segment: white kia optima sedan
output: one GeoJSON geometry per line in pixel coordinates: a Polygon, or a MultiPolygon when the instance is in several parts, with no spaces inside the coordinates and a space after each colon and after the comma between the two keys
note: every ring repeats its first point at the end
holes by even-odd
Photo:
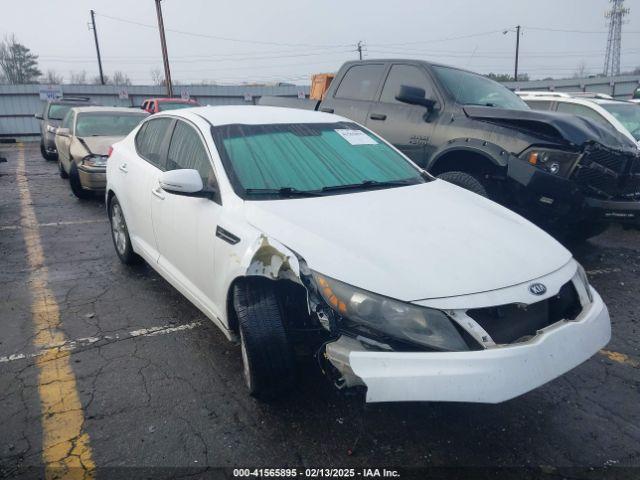
{"type": "Polygon", "coordinates": [[[368,402],[425,401],[502,402],[536,388],[586,361],[610,340],[610,322],[607,308],[572,255],[549,235],[511,211],[480,196],[427,175],[385,141],[357,123],[335,115],[302,110],[254,106],[197,107],[152,115],[112,149],[107,168],[107,205],[116,253],[125,264],[141,257],[212,320],[229,339],[240,339],[245,380],[252,395],[265,399],[282,393],[296,381],[296,357],[305,345],[337,387],[365,386],[368,402]]]}

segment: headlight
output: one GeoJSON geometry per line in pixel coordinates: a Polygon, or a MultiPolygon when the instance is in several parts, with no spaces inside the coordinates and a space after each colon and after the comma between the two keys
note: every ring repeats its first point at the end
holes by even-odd
{"type": "Polygon", "coordinates": [[[90,155],[85,157],[84,157],[82,161],[83,165],[91,166],[92,167],[96,167],[105,166],[107,163],[108,156],[104,155],[90,155]]]}
{"type": "Polygon", "coordinates": [[[520,158],[525,160],[529,163],[549,173],[560,176],[568,176],[581,154],[579,153],[551,149],[537,148],[531,148],[523,153],[520,158]]]}
{"type": "Polygon", "coordinates": [[[51,133],[55,133],[57,129],[57,128],[50,125],[47,125],[46,128],[47,132],[51,133]]]}
{"type": "Polygon", "coordinates": [[[313,273],[318,293],[331,308],[344,319],[346,326],[359,330],[369,330],[407,342],[420,344],[437,350],[465,351],[469,348],[449,318],[441,311],[422,307],[399,301],[357,288],[313,271],[313,273]]]}
{"type": "Polygon", "coordinates": [[[587,275],[582,265],[578,264],[577,276],[583,285],[585,289],[590,303],[594,302],[593,301],[593,295],[591,291],[590,286],[587,275]]]}

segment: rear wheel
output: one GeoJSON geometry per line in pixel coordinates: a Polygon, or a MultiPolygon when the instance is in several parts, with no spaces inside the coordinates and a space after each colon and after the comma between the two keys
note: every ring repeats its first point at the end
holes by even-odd
{"type": "Polygon", "coordinates": [[[282,310],[273,281],[265,279],[256,279],[250,282],[240,282],[234,286],[234,305],[239,325],[244,379],[250,394],[262,400],[270,400],[280,396],[293,385],[295,378],[295,364],[293,350],[284,326],[282,310]]]}
{"type": "Polygon", "coordinates": [[[140,257],[133,251],[127,226],[121,206],[115,197],[109,202],[109,217],[111,228],[112,238],[116,252],[122,263],[129,265],[140,262],[140,257]]]}
{"type": "Polygon", "coordinates": [[[76,165],[72,159],[69,176],[70,184],[71,189],[75,196],[80,199],[87,199],[91,197],[92,193],[88,191],[83,188],[81,183],[78,170],[76,165]]]}
{"type": "Polygon", "coordinates": [[[468,190],[489,199],[489,197],[486,187],[481,180],[475,176],[465,172],[455,171],[451,171],[449,172],[445,172],[439,175],[438,178],[468,190]]]}

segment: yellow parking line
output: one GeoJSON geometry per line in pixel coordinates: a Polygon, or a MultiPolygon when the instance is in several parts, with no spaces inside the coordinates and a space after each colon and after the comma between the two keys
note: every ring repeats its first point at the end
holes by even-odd
{"type": "Polygon", "coordinates": [[[634,359],[625,354],[613,351],[606,350],[602,349],[604,350],[600,350],[600,353],[605,356],[611,360],[616,362],[622,364],[636,368],[640,368],[640,361],[634,359]]]}
{"type": "MultiPolygon", "coordinates": [[[[75,376],[69,361],[69,352],[59,348],[47,349],[45,354],[35,359],[39,370],[38,389],[41,403],[43,439],[42,445],[46,480],[61,479],[93,479],[95,466],[92,457],[88,434],[83,431],[84,416],[77,388],[75,376]]],[[[18,145],[17,185],[19,189],[21,209],[21,223],[28,261],[30,268],[29,287],[32,298],[31,308],[35,331],[34,345],[39,349],[46,349],[50,346],[63,344],[67,339],[61,329],[60,312],[54,296],[48,286],[48,270],[44,263],[44,255],[37,220],[33,206],[25,169],[24,146],[18,145]]]]}

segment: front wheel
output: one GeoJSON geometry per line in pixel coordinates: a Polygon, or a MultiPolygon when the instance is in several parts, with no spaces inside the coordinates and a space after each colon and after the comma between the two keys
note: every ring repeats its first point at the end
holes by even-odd
{"type": "Polygon", "coordinates": [[[70,186],[72,191],[76,197],[83,200],[92,197],[92,192],[88,191],[83,188],[81,183],[78,170],[76,165],[72,160],[69,174],[70,186]]]}
{"type": "Polygon", "coordinates": [[[59,174],[60,178],[64,179],[68,179],[69,177],[69,176],[65,170],[59,158],[58,160],[58,164],[59,174]]]}
{"type": "Polygon", "coordinates": [[[284,326],[282,310],[273,281],[265,279],[256,279],[252,281],[237,283],[234,288],[234,306],[239,325],[244,379],[250,395],[262,400],[270,400],[280,396],[293,385],[295,378],[295,365],[293,349],[284,326]]]}
{"type": "Polygon", "coordinates": [[[489,199],[489,195],[485,186],[481,180],[475,176],[465,172],[454,171],[444,172],[436,177],[475,193],[489,199]]]}
{"type": "Polygon", "coordinates": [[[47,153],[45,146],[43,142],[41,142],[40,147],[41,154],[44,159],[48,161],[52,161],[57,159],[57,155],[47,153]]]}
{"type": "Polygon", "coordinates": [[[127,226],[121,206],[115,197],[109,202],[109,217],[113,242],[117,255],[122,263],[129,265],[140,262],[140,258],[133,250],[127,226]]]}

